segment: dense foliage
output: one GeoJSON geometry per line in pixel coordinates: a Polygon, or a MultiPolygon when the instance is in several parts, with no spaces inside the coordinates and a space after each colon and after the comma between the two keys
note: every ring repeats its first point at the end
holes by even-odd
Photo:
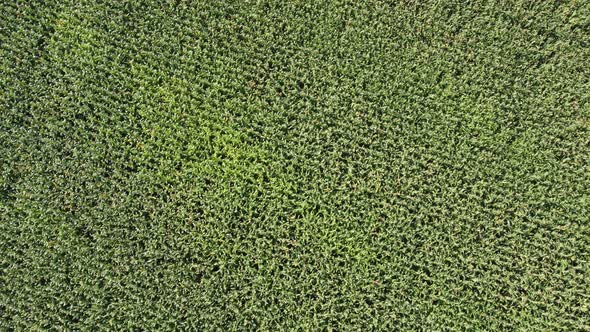
{"type": "Polygon", "coordinates": [[[381,1],[377,0],[287,1],[3,1],[0,6],[0,329],[198,329],[477,330],[589,330],[590,323],[590,1],[381,1]]]}

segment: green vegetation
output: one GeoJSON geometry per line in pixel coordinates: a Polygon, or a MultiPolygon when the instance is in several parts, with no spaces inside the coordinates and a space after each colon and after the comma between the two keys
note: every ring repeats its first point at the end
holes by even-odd
{"type": "Polygon", "coordinates": [[[342,330],[590,330],[590,2],[586,1],[344,1],[261,0],[257,1],[16,1],[0,3],[0,329],[133,330],[181,329],[342,330]]]}

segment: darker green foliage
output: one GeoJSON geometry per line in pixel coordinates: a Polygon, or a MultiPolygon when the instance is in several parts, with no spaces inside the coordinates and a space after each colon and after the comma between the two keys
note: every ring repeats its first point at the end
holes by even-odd
{"type": "Polygon", "coordinates": [[[206,330],[559,330],[590,330],[590,4],[586,1],[295,1],[143,1],[3,1],[0,5],[0,329],[135,330],[199,329],[206,330]]]}

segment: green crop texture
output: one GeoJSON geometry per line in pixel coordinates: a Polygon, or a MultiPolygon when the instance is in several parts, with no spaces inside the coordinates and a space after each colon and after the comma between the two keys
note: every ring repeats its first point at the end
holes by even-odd
{"type": "Polygon", "coordinates": [[[0,330],[325,330],[386,331],[405,330],[590,331],[590,0],[515,1],[245,0],[170,1],[0,0],[0,330]]]}

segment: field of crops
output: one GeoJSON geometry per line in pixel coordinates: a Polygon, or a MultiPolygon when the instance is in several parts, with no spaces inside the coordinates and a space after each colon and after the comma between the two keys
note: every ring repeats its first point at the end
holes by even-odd
{"type": "Polygon", "coordinates": [[[384,1],[378,0],[36,1],[6,0],[0,2],[0,330],[171,330],[499,330],[590,330],[590,1],[384,1]]]}

